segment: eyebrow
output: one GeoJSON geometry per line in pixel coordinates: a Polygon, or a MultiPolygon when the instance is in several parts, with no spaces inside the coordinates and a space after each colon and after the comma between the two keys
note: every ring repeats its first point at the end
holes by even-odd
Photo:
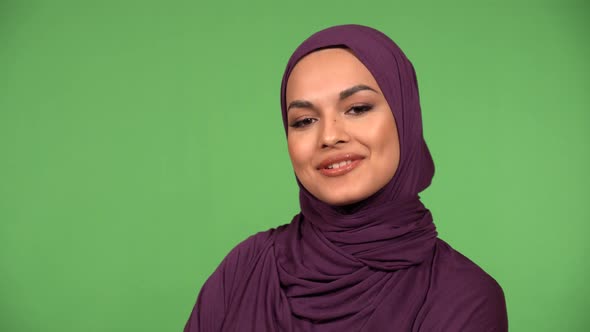
{"type": "Polygon", "coordinates": [[[365,90],[369,90],[374,92],[376,93],[378,92],[374,89],[366,85],[360,84],[347,89],[340,92],[340,100],[346,99],[357,92],[365,90]]]}
{"type": "MultiPolygon", "coordinates": [[[[339,100],[341,101],[347,98],[360,91],[367,90],[372,91],[378,93],[375,89],[363,84],[359,84],[344,90],[339,93],[339,100]]],[[[314,106],[311,102],[303,100],[295,100],[288,104],[287,112],[292,108],[314,108],[314,106]]]]}

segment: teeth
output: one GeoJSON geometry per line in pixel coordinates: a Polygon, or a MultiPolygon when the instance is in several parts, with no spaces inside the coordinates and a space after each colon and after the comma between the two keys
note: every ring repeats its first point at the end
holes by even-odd
{"type": "Polygon", "coordinates": [[[328,166],[327,168],[330,169],[336,169],[352,163],[352,161],[351,160],[347,160],[339,163],[334,163],[328,166]]]}

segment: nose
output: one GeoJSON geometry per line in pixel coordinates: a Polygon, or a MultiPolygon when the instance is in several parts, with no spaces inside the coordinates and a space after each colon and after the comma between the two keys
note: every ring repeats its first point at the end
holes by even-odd
{"type": "Polygon", "coordinates": [[[321,128],[320,138],[319,142],[322,149],[331,147],[335,147],[337,145],[348,142],[350,139],[345,126],[342,120],[335,118],[325,119],[321,128]]]}

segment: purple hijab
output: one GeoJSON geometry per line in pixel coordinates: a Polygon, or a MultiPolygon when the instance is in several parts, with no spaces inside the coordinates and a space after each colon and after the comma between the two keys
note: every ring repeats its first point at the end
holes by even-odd
{"type": "Polygon", "coordinates": [[[313,34],[297,48],[289,60],[283,77],[281,89],[281,104],[284,126],[287,131],[286,108],[286,83],[293,68],[302,57],[316,50],[328,47],[347,47],[364,64],[376,79],[396,119],[400,146],[400,162],[395,175],[387,185],[367,199],[346,207],[330,206],[311,195],[299,182],[301,212],[288,224],[253,235],[234,248],[202,287],[197,302],[185,327],[186,332],[209,331],[507,331],[506,307],[502,289],[492,277],[437,236],[431,213],[421,202],[418,194],[430,185],[434,172],[434,165],[423,136],[417,81],[413,66],[398,46],[384,34],[374,29],[358,25],[342,25],[328,28],[313,34]]]}

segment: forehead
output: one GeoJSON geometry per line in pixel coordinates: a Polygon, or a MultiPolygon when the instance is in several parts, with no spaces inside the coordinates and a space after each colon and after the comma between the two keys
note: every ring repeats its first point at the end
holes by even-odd
{"type": "Polygon", "coordinates": [[[339,48],[329,48],[312,52],[301,59],[294,67],[288,79],[286,89],[286,94],[287,100],[302,98],[311,98],[328,94],[337,94],[341,91],[355,85],[362,84],[367,85],[380,92],[379,87],[374,77],[366,67],[349,49],[339,48]]]}

